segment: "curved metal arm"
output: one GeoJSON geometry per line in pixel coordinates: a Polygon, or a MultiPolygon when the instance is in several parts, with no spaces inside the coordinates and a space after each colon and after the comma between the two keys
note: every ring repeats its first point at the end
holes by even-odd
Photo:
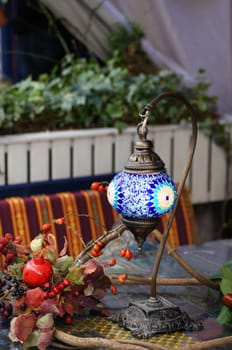
{"type": "Polygon", "coordinates": [[[183,102],[191,116],[192,130],[192,136],[187,159],[184,166],[177,193],[177,199],[173,209],[170,215],[159,246],[157,252],[156,258],[154,264],[153,271],[151,277],[151,296],[156,298],[156,282],[160,263],[168,236],[177,207],[181,193],[182,193],[191,165],[193,157],[195,150],[197,138],[197,121],[193,107],[183,95],[179,93],[174,93],[169,92],[161,94],[144,107],[144,109],[140,112],[140,116],[142,120],[142,130],[146,133],[146,123],[151,111],[156,105],[160,100],[167,98],[172,98],[177,99],[183,102]]]}

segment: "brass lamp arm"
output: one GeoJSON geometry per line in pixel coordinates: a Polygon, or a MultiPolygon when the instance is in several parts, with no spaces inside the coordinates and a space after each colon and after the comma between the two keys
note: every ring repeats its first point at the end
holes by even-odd
{"type": "Polygon", "coordinates": [[[151,296],[156,298],[156,283],[158,271],[165,246],[168,236],[171,225],[176,211],[180,196],[183,190],[191,165],[196,146],[197,136],[197,121],[194,108],[192,106],[185,97],[180,93],[165,92],[161,94],[146,105],[140,113],[141,121],[141,129],[146,133],[146,123],[151,111],[156,105],[160,100],[167,98],[172,98],[177,99],[183,102],[187,109],[190,114],[191,120],[192,130],[192,134],[191,141],[188,154],[181,177],[179,183],[177,194],[177,198],[174,206],[170,215],[159,246],[157,252],[151,277],[151,296]]]}

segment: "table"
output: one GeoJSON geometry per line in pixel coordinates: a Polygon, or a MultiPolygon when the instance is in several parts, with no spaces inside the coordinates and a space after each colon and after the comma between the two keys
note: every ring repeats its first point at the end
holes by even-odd
{"type": "MultiPolygon", "coordinates": [[[[192,319],[202,320],[204,325],[204,330],[196,332],[177,332],[171,335],[156,336],[152,338],[158,339],[159,343],[169,344],[173,350],[176,344],[186,344],[215,338],[230,335],[232,334],[232,325],[221,326],[215,320],[219,305],[219,293],[204,286],[158,286],[158,294],[163,296],[177,305],[188,313],[192,319]]],[[[177,250],[190,264],[204,274],[210,276],[216,273],[222,264],[232,258],[232,240],[222,240],[207,242],[198,245],[177,247],[177,250]]],[[[145,243],[144,251],[140,252],[136,251],[136,244],[132,242],[131,248],[134,250],[134,258],[130,261],[120,258],[117,265],[111,269],[111,273],[125,273],[136,274],[145,276],[150,274],[157,246],[154,242],[149,241],[145,243]]],[[[131,300],[142,299],[149,297],[150,288],[146,285],[132,286],[122,285],[118,287],[118,294],[114,295],[109,294],[104,298],[104,302],[107,307],[113,310],[126,307],[131,300]]],[[[184,277],[188,276],[186,271],[181,268],[171,256],[164,255],[161,262],[159,273],[160,277],[184,277]]],[[[0,325],[0,342],[1,350],[16,350],[21,349],[20,345],[11,344],[7,336],[8,330],[6,325],[0,325]]],[[[83,327],[81,327],[82,322],[78,321],[78,332],[93,332],[94,335],[99,334],[99,329],[94,329],[93,325],[100,325],[100,320],[92,318],[93,322],[91,325],[91,317],[86,322],[83,318],[83,327]]],[[[109,249],[105,252],[103,257],[107,259],[113,255],[116,247],[120,242],[111,242],[109,249]]],[[[108,336],[112,334],[119,325],[110,324],[108,336]]],[[[122,329],[120,337],[125,335],[130,337],[130,332],[122,329]]],[[[224,350],[231,350],[231,344],[223,347],[224,350]]],[[[74,325],[73,330],[77,331],[74,325]]],[[[125,240],[128,238],[120,238],[125,240]]]]}

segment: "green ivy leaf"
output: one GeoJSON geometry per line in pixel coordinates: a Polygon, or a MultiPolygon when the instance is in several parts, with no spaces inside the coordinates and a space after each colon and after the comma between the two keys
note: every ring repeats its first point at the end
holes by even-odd
{"type": "Polygon", "coordinates": [[[232,270],[230,266],[228,265],[224,265],[221,267],[221,271],[222,277],[223,278],[231,280],[232,283],[232,270]]]}
{"type": "Polygon", "coordinates": [[[228,294],[232,293],[232,280],[230,279],[223,278],[220,285],[220,288],[223,294],[228,294]]]}
{"type": "Polygon", "coordinates": [[[223,306],[217,318],[218,323],[223,324],[227,324],[231,322],[232,320],[232,311],[229,307],[225,306],[223,306]]]}

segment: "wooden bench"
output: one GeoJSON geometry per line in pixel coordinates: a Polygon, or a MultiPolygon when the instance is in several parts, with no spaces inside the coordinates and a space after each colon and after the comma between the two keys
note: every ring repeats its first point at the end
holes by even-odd
{"type": "MultiPolygon", "coordinates": [[[[41,229],[43,224],[48,223],[52,223],[52,232],[56,235],[58,251],[62,250],[64,243],[64,236],[68,239],[69,254],[75,257],[82,249],[83,245],[81,239],[86,243],[92,239],[96,239],[100,235],[111,228],[118,218],[118,214],[114,211],[108,202],[105,193],[100,193],[96,191],[85,190],[74,192],[64,192],[52,194],[45,194],[22,197],[11,197],[0,200],[0,237],[9,232],[16,236],[21,236],[23,245],[29,245],[30,241],[36,236],[41,229]],[[55,219],[65,216],[66,225],[59,225],[55,224],[55,219]]],[[[197,243],[199,239],[196,222],[189,192],[187,188],[185,188],[181,197],[173,224],[169,236],[169,242],[174,246],[186,244],[197,243]]],[[[158,228],[162,232],[167,220],[167,216],[162,217],[158,228]]]]}

